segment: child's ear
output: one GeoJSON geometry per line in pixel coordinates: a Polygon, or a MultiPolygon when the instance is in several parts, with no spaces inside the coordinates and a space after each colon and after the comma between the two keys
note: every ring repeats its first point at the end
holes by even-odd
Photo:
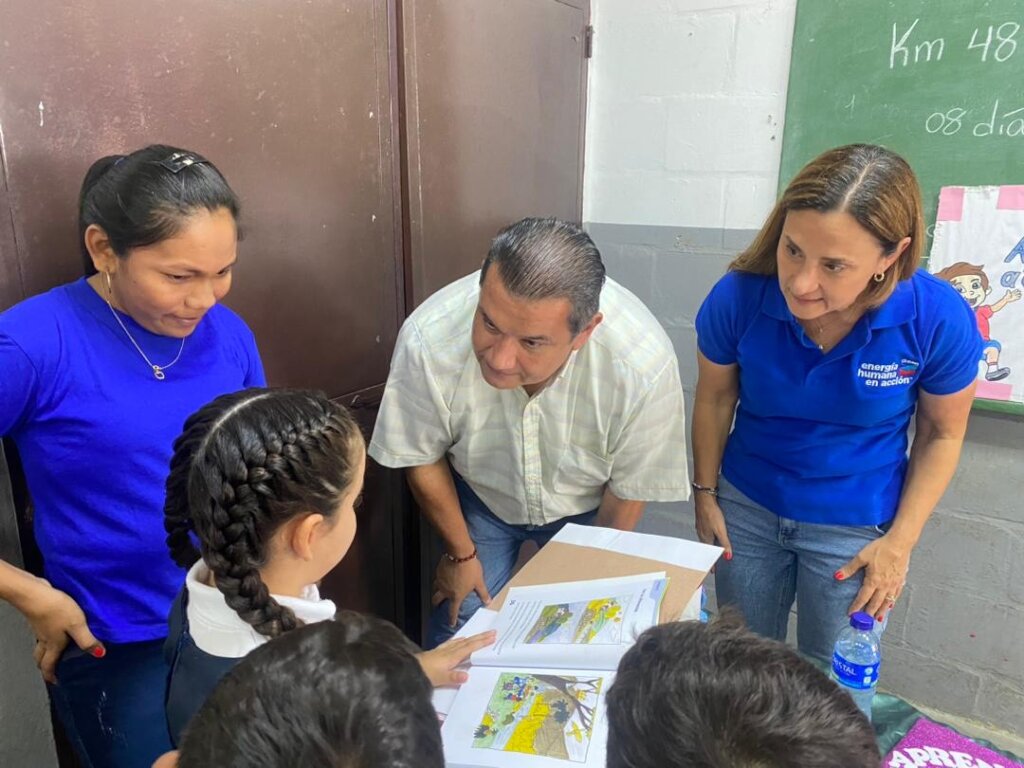
{"type": "Polygon", "coordinates": [[[308,561],[313,559],[315,542],[321,533],[322,525],[325,520],[324,514],[314,513],[293,520],[289,543],[294,554],[301,559],[308,561]]]}

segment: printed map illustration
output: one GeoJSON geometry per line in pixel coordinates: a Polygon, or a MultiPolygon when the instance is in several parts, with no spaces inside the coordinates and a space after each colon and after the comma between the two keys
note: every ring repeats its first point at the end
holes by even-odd
{"type": "Polygon", "coordinates": [[[526,635],[524,643],[531,644],[620,644],[624,611],[622,597],[607,597],[583,602],[557,604],[545,606],[537,620],[526,635]]]}
{"type": "Polygon", "coordinates": [[[592,736],[595,713],[603,681],[601,677],[584,678],[524,673],[501,673],[485,712],[474,733],[473,747],[549,757],[574,762],[585,762],[592,736]]]}

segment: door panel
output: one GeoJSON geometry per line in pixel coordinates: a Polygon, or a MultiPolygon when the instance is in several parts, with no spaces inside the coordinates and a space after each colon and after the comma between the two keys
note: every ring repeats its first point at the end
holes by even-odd
{"type": "MultiPolygon", "coordinates": [[[[200,151],[216,162],[242,198],[245,237],[230,304],[241,312],[256,333],[273,384],[314,386],[336,396],[384,382],[400,315],[401,285],[396,229],[389,3],[385,0],[323,0],[319,2],[196,0],[139,4],[129,2],[8,0],[3,6],[0,39],[0,119],[5,145],[6,177],[26,296],[81,275],[75,220],[78,185],[92,159],[155,142],[176,144],[200,151]]],[[[6,275],[9,257],[0,220],[0,258],[6,275]]],[[[9,279],[3,278],[0,302],[12,303],[9,279]]]]}
{"type": "MultiPolygon", "coordinates": [[[[403,579],[408,575],[415,575],[415,568],[407,575],[403,567],[401,546],[403,526],[402,479],[400,471],[385,468],[368,460],[361,504],[357,510],[357,533],[352,545],[340,563],[323,580],[320,593],[336,602],[339,607],[371,613],[389,618],[402,626],[407,622],[402,604],[403,579]]],[[[366,404],[347,402],[365,434],[370,435],[377,413],[378,398],[366,404]]]]}
{"type": "Polygon", "coordinates": [[[13,225],[7,187],[7,164],[4,146],[3,126],[0,120],[0,311],[24,298],[17,251],[15,245],[13,225]]]}
{"type": "Polygon", "coordinates": [[[410,309],[443,285],[477,268],[498,228],[526,215],[551,215],[578,221],[581,217],[582,147],[586,73],[583,43],[588,14],[583,2],[568,4],[554,0],[518,0],[514,2],[480,2],[476,0],[403,0],[402,8],[403,82],[406,111],[404,165],[407,184],[407,299],[410,309]]]}

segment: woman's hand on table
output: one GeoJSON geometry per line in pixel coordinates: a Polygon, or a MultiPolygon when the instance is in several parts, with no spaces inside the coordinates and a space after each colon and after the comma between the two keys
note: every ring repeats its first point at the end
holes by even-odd
{"type": "Polygon", "coordinates": [[[435,687],[456,685],[460,685],[468,680],[468,673],[456,668],[468,659],[472,653],[493,643],[496,637],[496,632],[492,630],[471,636],[452,638],[432,650],[417,654],[418,661],[427,677],[435,687]]]}
{"type": "Polygon", "coordinates": [[[905,586],[912,548],[887,533],[864,547],[857,555],[835,573],[836,580],[847,580],[863,568],[865,572],[863,585],[849,608],[850,613],[861,611],[869,613],[879,621],[883,620],[899,598],[905,586]]]}

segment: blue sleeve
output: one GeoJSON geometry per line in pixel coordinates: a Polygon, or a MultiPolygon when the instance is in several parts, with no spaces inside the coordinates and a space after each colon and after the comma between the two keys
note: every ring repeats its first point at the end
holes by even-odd
{"type": "Polygon", "coordinates": [[[950,287],[943,306],[936,313],[939,318],[932,337],[932,341],[919,382],[920,388],[929,394],[944,395],[956,393],[970,385],[978,375],[978,364],[982,357],[983,342],[977,324],[974,312],[966,301],[950,287]]]}
{"type": "Polygon", "coordinates": [[[244,381],[245,387],[266,387],[267,383],[262,361],[252,332],[246,327],[247,334],[244,340],[246,355],[248,362],[248,367],[246,372],[244,381]]]}
{"type": "Polygon", "coordinates": [[[695,319],[698,347],[701,353],[712,362],[721,365],[729,365],[737,362],[740,329],[739,314],[747,303],[742,295],[741,286],[742,276],[734,272],[729,272],[719,280],[711,290],[699,309],[695,319]]]}
{"type": "Polygon", "coordinates": [[[211,312],[216,311],[217,325],[222,343],[230,350],[243,373],[243,387],[266,387],[266,378],[262,362],[253,333],[242,317],[225,305],[217,305],[211,312]]]}
{"type": "Polygon", "coordinates": [[[37,371],[31,360],[20,346],[6,334],[0,331],[0,436],[10,434],[12,430],[30,416],[37,398],[39,382],[37,371]]]}

